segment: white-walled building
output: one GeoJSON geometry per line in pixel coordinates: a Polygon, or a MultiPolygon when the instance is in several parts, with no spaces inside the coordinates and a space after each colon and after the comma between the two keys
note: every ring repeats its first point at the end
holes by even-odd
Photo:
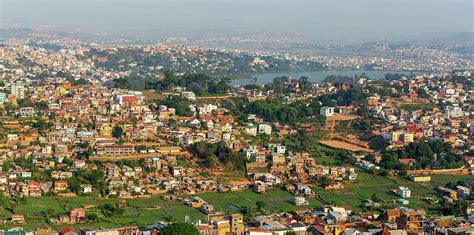
{"type": "Polygon", "coordinates": [[[325,107],[321,107],[320,110],[320,115],[327,116],[333,116],[334,114],[335,108],[333,107],[323,106],[325,107]]]}
{"type": "Polygon", "coordinates": [[[397,194],[402,197],[404,198],[408,198],[411,197],[411,190],[406,187],[400,186],[397,189],[397,194]]]}

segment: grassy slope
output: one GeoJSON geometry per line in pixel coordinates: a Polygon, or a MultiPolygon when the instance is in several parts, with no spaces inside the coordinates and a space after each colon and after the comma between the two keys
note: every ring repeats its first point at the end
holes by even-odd
{"type": "MultiPolygon", "coordinates": [[[[58,215],[62,213],[66,213],[69,208],[80,207],[87,205],[95,205],[87,211],[96,212],[100,216],[100,222],[85,224],[80,224],[72,225],[72,227],[113,227],[129,225],[134,225],[141,226],[155,223],[160,220],[165,220],[169,217],[177,221],[183,221],[186,216],[194,220],[205,220],[205,215],[197,210],[177,202],[170,202],[164,201],[157,196],[150,198],[131,200],[127,200],[129,206],[123,216],[115,216],[106,218],[101,215],[100,211],[97,207],[102,204],[108,202],[115,202],[115,199],[95,199],[88,197],[56,198],[28,198],[26,204],[21,204],[16,207],[15,213],[25,215],[28,222],[24,227],[28,230],[41,226],[48,225],[44,216],[45,212],[49,209],[53,210],[53,214],[58,215]]],[[[275,211],[301,209],[306,207],[296,207],[291,202],[293,195],[280,189],[273,189],[268,192],[263,194],[258,194],[248,190],[239,192],[223,193],[207,193],[198,195],[215,206],[216,210],[222,210],[232,212],[236,212],[238,208],[246,207],[249,208],[255,208],[255,202],[259,200],[264,201],[268,204],[264,209],[275,211]],[[236,207],[229,207],[229,203],[235,206],[236,207]]],[[[314,199],[310,199],[308,208],[321,205],[320,202],[314,199]]],[[[5,210],[1,210],[0,216],[5,218],[11,215],[5,210]]],[[[55,228],[71,227],[71,225],[60,225],[55,228]]],[[[16,225],[11,224],[7,227],[13,227],[16,225]]]]}
{"type": "Polygon", "coordinates": [[[370,199],[374,193],[379,198],[388,202],[394,199],[399,199],[402,198],[392,192],[392,190],[397,188],[397,186],[405,186],[412,190],[412,197],[407,199],[411,202],[407,207],[414,208],[425,208],[429,214],[437,214],[436,208],[440,205],[432,205],[422,198],[429,196],[439,198],[434,189],[436,186],[443,185],[448,182],[453,182],[463,177],[461,176],[432,176],[432,182],[424,183],[415,183],[405,178],[397,177],[389,177],[375,176],[359,170],[359,178],[357,182],[346,186],[346,188],[342,190],[328,191],[319,188],[315,190],[325,199],[338,205],[350,205],[357,211],[362,211],[361,205],[365,199],[370,199]]]}
{"type": "MultiPolygon", "coordinates": [[[[401,198],[390,191],[399,185],[410,187],[413,197],[408,199],[412,208],[425,208],[431,214],[436,213],[436,205],[432,205],[421,199],[427,196],[437,197],[433,189],[436,186],[455,181],[462,177],[456,176],[432,176],[432,182],[421,184],[412,182],[405,178],[375,176],[359,170],[359,179],[356,183],[348,184],[344,190],[328,191],[319,188],[315,189],[323,198],[338,205],[352,205],[356,211],[361,211],[361,203],[366,199],[371,198],[373,194],[385,201],[401,198]]],[[[176,202],[165,202],[157,196],[151,198],[132,200],[127,200],[129,205],[124,215],[106,218],[101,217],[100,222],[87,224],[77,224],[72,227],[109,227],[129,225],[148,225],[164,219],[171,216],[174,220],[181,221],[187,216],[194,220],[205,219],[205,215],[197,210],[176,202]]],[[[291,202],[293,195],[280,189],[273,189],[263,194],[258,194],[248,190],[239,192],[217,193],[206,193],[198,196],[214,205],[215,209],[232,212],[244,207],[255,208],[255,202],[259,200],[266,202],[265,210],[276,211],[284,211],[306,208],[294,206],[291,202]]],[[[14,213],[27,215],[28,223],[24,226],[28,229],[47,225],[44,214],[48,209],[52,209],[54,214],[66,213],[69,208],[80,207],[87,205],[95,206],[88,210],[94,212],[101,216],[100,210],[96,207],[107,202],[115,202],[115,199],[95,199],[88,197],[56,198],[28,198],[27,203],[18,205],[14,213]]],[[[320,202],[314,199],[309,199],[310,204],[308,208],[320,206],[320,202]]],[[[11,214],[4,209],[0,211],[0,217],[8,218],[11,214]]],[[[66,227],[71,225],[61,225],[56,228],[66,227]]],[[[11,227],[16,225],[6,225],[11,227]]]]}

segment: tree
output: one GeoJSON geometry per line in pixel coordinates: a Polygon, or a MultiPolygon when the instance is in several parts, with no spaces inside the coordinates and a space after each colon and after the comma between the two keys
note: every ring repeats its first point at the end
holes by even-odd
{"type": "Polygon", "coordinates": [[[320,179],[320,185],[323,187],[327,187],[330,183],[330,181],[328,177],[326,176],[322,176],[320,179]]]}
{"type": "Polygon", "coordinates": [[[91,212],[87,212],[86,215],[86,219],[89,221],[94,222],[98,220],[98,215],[95,213],[91,212]]]}
{"type": "Polygon", "coordinates": [[[306,90],[307,90],[309,86],[308,87],[309,83],[309,78],[306,76],[302,76],[304,77],[301,77],[299,81],[301,90],[305,91],[306,90]]]}
{"type": "Polygon", "coordinates": [[[375,155],[370,153],[371,154],[366,155],[364,159],[365,160],[371,162],[375,162],[376,158],[375,160],[375,155]]]}
{"type": "Polygon", "coordinates": [[[118,216],[122,215],[125,211],[122,207],[120,207],[116,204],[110,203],[106,203],[102,205],[101,204],[100,209],[104,216],[109,217],[114,216],[118,216]]]}
{"type": "Polygon", "coordinates": [[[55,120],[56,116],[56,113],[55,112],[51,112],[48,117],[50,121],[51,120],[55,120]]]}
{"type": "Polygon", "coordinates": [[[373,196],[371,197],[372,201],[376,202],[380,202],[381,201],[380,197],[379,199],[375,193],[371,195],[373,196]]]}
{"type": "Polygon", "coordinates": [[[256,203],[255,203],[257,207],[257,210],[260,211],[266,206],[268,205],[264,202],[262,201],[256,201],[256,203]]]}
{"type": "Polygon", "coordinates": [[[12,162],[8,160],[4,161],[4,162],[2,166],[2,171],[4,172],[8,172],[12,167],[12,162]]]}
{"type": "Polygon", "coordinates": [[[199,235],[200,233],[195,227],[195,226],[189,223],[177,222],[179,223],[173,223],[168,225],[160,231],[160,234],[167,235],[184,235],[182,234],[191,235],[199,235]]]}
{"type": "Polygon", "coordinates": [[[118,138],[122,137],[123,133],[123,129],[119,126],[115,126],[112,131],[112,136],[118,139],[118,138]]]}
{"type": "Polygon", "coordinates": [[[458,216],[463,215],[465,209],[468,205],[469,204],[468,201],[464,200],[457,200],[454,202],[448,202],[444,204],[442,208],[442,212],[447,215],[451,215],[458,216]]]}

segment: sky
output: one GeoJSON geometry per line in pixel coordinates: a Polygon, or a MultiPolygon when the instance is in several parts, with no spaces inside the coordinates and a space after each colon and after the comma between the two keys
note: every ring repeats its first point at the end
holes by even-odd
{"type": "Polygon", "coordinates": [[[136,37],[157,38],[165,36],[204,36],[218,34],[250,34],[263,31],[278,33],[302,33],[311,38],[332,41],[358,42],[385,39],[407,39],[434,33],[452,33],[473,31],[473,19],[474,0],[306,0],[173,0],[60,0],[0,0],[0,27],[11,27],[52,28],[67,31],[100,32],[136,37]]]}

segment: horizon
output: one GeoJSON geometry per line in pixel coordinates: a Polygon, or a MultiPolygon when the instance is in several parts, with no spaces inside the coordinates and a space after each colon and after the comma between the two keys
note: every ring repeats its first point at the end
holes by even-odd
{"type": "Polygon", "coordinates": [[[0,27],[4,28],[19,27],[47,29],[70,32],[95,33],[106,33],[110,35],[150,39],[161,39],[167,37],[204,37],[254,34],[261,31],[278,34],[293,33],[304,35],[313,41],[354,43],[381,40],[413,40],[473,31],[472,22],[473,2],[461,0],[449,1],[403,1],[391,2],[386,0],[342,1],[257,1],[253,2],[244,0],[236,1],[195,0],[179,1],[138,1],[114,0],[82,1],[72,0],[59,2],[55,0],[39,1],[24,0],[16,1],[6,0],[1,3],[0,27]]]}

